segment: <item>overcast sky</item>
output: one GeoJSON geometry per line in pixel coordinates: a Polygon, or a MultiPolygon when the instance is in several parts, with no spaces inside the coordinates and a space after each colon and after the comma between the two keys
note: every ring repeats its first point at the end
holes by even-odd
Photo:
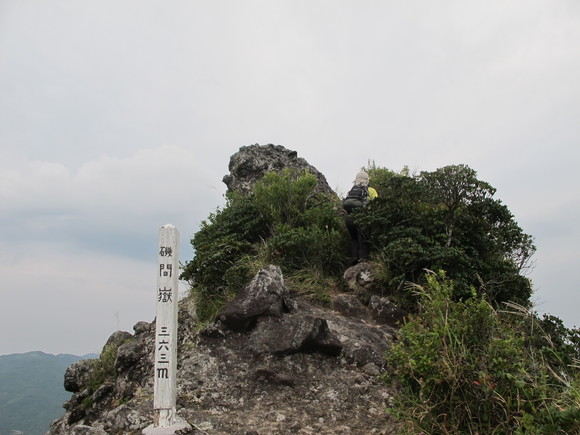
{"type": "Polygon", "coordinates": [[[275,143],[292,149],[325,174],[332,188],[344,194],[357,171],[369,161],[391,169],[432,170],[450,164],[467,164],[493,186],[525,232],[534,236],[538,248],[532,273],[537,309],[561,317],[569,327],[579,325],[580,215],[580,83],[580,3],[576,0],[415,1],[411,0],[164,1],[142,0],[0,0],[0,355],[37,350],[53,353],[99,353],[108,336],[118,328],[131,331],[137,320],[154,320],[158,232],[163,224],[173,223],[181,233],[181,262],[194,256],[189,240],[204,219],[222,203],[229,157],[243,145],[275,143]]]}

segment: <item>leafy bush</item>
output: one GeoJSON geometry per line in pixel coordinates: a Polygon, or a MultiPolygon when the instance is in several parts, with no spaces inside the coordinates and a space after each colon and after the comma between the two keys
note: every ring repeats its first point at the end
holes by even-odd
{"type": "Polygon", "coordinates": [[[206,221],[202,221],[200,230],[194,235],[191,242],[195,250],[195,257],[185,265],[181,278],[199,285],[214,288],[223,288],[226,284],[224,272],[230,268],[241,255],[252,252],[253,244],[257,242],[266,236],[265,225],[255,204],[250,198],[240,196],[234,193],[227,197],[225,207],[211,214],[206,221]]]}
{"type": "Polygon", "coordinates": [[[390,294],[399,294],[403,304],[411,305],[415,302],[403,290],[405,281],[421,283],[424,275],[424,269],[443,270],[468,293],[457,293],[455,297],[469,297],[468,289],[472,286],[481,294],[487,294],[491,302],[495,304],[510,300],[527,305],[531,294],[531,284],[524,274],[535,249],[532,238],[522,231],[505,205],[492,198],[496,190],[488,184],[477,179],[475,171],[463,164],[441,168],[433,172],[423,172],[416,176],[398,174],[383,168],[372,167],[368,169],[372,186],[379,192],[379,198],[373,201],[365,211],[356,215],[355,219],[364,229],[373,248],[374,258],[387,272],[383,275],[390,278],[383,283],[390,294]]]}
{"type": "MultiPolygon", "coordinates": [[[[425,286],[412,285],[419,300],[420,312],[410,318],[400,330],[400,340],[388,353],[387,360],[391,370],[389,374],[390,381],[399,382],[401,389],[395,406],[391,411],[409,423],[409,432],[422,431],[426,433],[535,433],[576,433],[580,428],[580,377],[577,368],[560,365],[558,374],[531,342],[536,339],[546,344],[550,341],[536,332],[534,336],[530,335],[530,323],[539,321],[533,316],[523,315],[526,309],[520,306],[514,313],[498,312],[486,299],[484,295],[477,295],[474,289],[461,291],[442,273],[427,273],[425,286]],[[473,295],[465,300],[457,300],[453,295],[458,292],[462,294],[469,292],[473,295]]],[[[568,348],[566,352],[569,357],[574,355],[568,348]]]]}
{"type": "MultiPolygon", "coordinates": [[[[577,433],[580,429],[580,330],[567,330],[559,319],[548,315],[541,319],[528,311],[532,285],[524,274],[535,249],[532,238],[523,232],[506,206],[494,198],[495,188],[477,178],[474,170],[462,164],[410,176],[408,169],[398,173],[374,166],[368,169],[372,185],[380,195],[364,209],[353,213],[354,220],[361,225],[372,246],[372,261],[383,288],[379,290],[394,297],[412,313],[398,334],[400,339],[386,355],[390,368],[389,379],[398,385],[400,393],[391,411],[408,423],[410,433],[538,434],[551,433],[577,433]],[[424,274],[426,269],[446,271],[424,274]]],[[[211,214],[191,240],[196,256],[185,266],[182,277],[190,281],[200,320],[209,320],[246,285],[259,268],[269,263],[280,265],[291,288],[325,304],[332,293],[340,290],[348,259],[349,241],[336,199],[315,193],[316,179],[312,174],[286,171],[267,173],[249,195],[228,194],[225,207],[211,214]]]]}
{"type": "MultiPolygon", "coordinates": [[[[342,273],[346,259],[346,234],[343,223],[337,212],[338,200],[315,192],[317,178],[308,172],[296,173],[289,170],[268,173],[255,186],[251,194],[244,196],[230,193],[224,208],[210,215],[207,221],[202,222],[200,231],[195,234],[191,242],[195,252],[193,260],[187,263],[181,276],[192,283],[192,295],[196,300],[198,317],[203,321],[211,320],[230,299],[247,284],[260,267],[270,263],[279,265],[285,274],[311,269],[313,276],[321,274],[316,280],[342,273]]],[[[317,294],[317,298],[322,300],[326,297],[317,294]]]]}
{"type": "MultiPolygon", "coordinates": [[[[368,171],[379,196],[363,210],[353,213],[354,221],[362,227],[371,245],[371,257],[383,279],[381,291],[399,299],[400,305],[413,311],[414,300],[405,289],[405,282],[422,283],[425,269],[443,270],[463,289],[474,287],[494,304],[510,300],[527,306],[531,293],[531,284],[524,274],[535,248],[531,237],[522,231],[505,205],[493,198],[495,188],[477,179],[475,171],[464,165],[449,166],[433,171],[411,176],[407,169],[400,174],[373,165],[368,171]]],[[[246,284],[260,267],[268,263],[278,264],[286,274],[306,269],[334,277],[339,281],[348,261],[349,242],[340,213],[338,199],[316,193],[316,177],[308,172],[297,173],[287,170],[267,173],[249,195],[228,194],[225,207],[211,214],[191,240],[196,256],[185,266],[182,277],[191,282],[201,318],[208,320],[246,284]]],[[[457,298],[470,296],[457,292],[457,298]]]]}

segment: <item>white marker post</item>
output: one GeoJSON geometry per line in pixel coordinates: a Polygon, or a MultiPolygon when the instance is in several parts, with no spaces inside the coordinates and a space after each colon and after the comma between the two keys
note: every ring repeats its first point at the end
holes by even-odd
{"type": "Polygon", "coordinates": [[[176,394],[177,362],[177,326],[179,255],[179,231],[172,225],[165,225],[160,229],[157,280],[156,334],[155,339],[154,408],[156,412],[154,427],[167,428],[173,426],[176,421],[176,394]]]}

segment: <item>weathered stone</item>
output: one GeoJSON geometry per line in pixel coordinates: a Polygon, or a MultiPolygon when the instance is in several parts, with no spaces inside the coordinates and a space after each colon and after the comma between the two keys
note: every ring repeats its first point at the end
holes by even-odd
{"type": "Polygon", "coordinates": [[[101,353],[105,353],[108,349],[112,348],[116,349],[122,344],[133,338],[132,334],[126,331],[116,331],[109,337],[105,345],[104,345],[101,353]]]}
{"type": "Polygon", "coordinates": [[[263,317],[280,317],[284,312],[288,312],[291,308],[291,304],[287,303],[288,299],[288,292],[284,284],[280,267],[269,265],[259,271],[248,286],[222,311],[218,317],[221,322],[232,330],[242,332],[250,329],[254,327],[258,318],[263,317]]]}
{"type": "Polygon", "coordinates": [[[146,414],[144,416],[140,409],[135,409],[125,404],[116,407],[106,413],[104,428],[108,433],[127,433],[127,434],[144,429],[150,421],[151,417],[146,414]]]}
{"type": "Polygon", "coordinates": [[[399,326],[403,320],[406,314],[405,311],[398,307],[387,298],[382,298],[376,295],[370,297],[369,308],[373,320],[379,323],[392,326],[399,326]]]}
{"type": "Polygon", "coordinates": [[[106,435],[108,434],[101,428],[96,428],[84,425],[78,425],[71,429],[70,435],[106,435]]]}
{"type": "Polygon", "coordinates": [[[114,391],[114,384],[110,383],[106,383],[102,385],[93,393],[92,398],[95,402],[100,402],[114,391]]]}
{"type": "Polygon", "coordinates": [[[85,388],[79,392],[72,395],[71,398],[62,406],[68,411],[72,411],[76,407],[77,407],[83,403],[83,401],[91,396],[91,392],[89,388],[85,388]]]}
{"type": "Polygon", "coordinates": [[[115,361],[115,369],[118,371],[123,371],[128,369],[134,366],[140,359],[144,357],[145,350],[143,345],[141,341],[133,340],[129,342],[124,344],[118,347],[117,353],[117,357],[115,361]]]}
{"type": "Polygon", "coordinates": [[[369,375],[373,376],[377,376],[381,373],[377,365],[371,362],[366,364],[362,367],[363,372],[364,372],[369,375]]]}
{"type": "Polygon", "coordinates": [[[66,391],[75,393],[81,391],[86,385],[90,377],[90,372],[97,360],[95,359],[84,359],[76,362],[66,369],[64,377],[64,387],[66,391]]]}
{"type": "Polygon", "coordinates": [[[263,379],[269,382],[276,384],[289,386],[293,386],[295,383],[295,379],[290,375],[283,373],[276,372],[268,368],[261,367],[255,371],[255,375],[258,380],[263,379]]]}
{"type": "Polygon", "coordinates": [[[298,352],[317,352],[335,356],[339,354],[341,349],[340,341],[330,333],[326,320],[308,314],[298,313],[294,315],[289,315],[277,321],[260,322],[249,338],[249,349],[256,354],[271,353],[278,355],[285,355],[298,352]]]}
{"type": "MultiPolygon", "coordinates": [[[[83,406],[78,406],[74,408],[67,414],[65,414],[65,416],[69,425],[72,425],[77,422],[84,418],[86,415],[86,411],[83,406]]],[[[56,434],[62,433],[63,432],[55,431],[57,432],[53,432],[56,434]]]]}
{"type": "Polygon", "coordinates": [[[133,327],[133,328],[135,335],[137,335],[149,332],[151,327],[151,324],[147,322],[143,321],[138,321],[133,327]]]}
{"type": "Polygon", "coordinates": [[[369,314],[366,307],[359,301],[357,297],[351,294],[340,294],[333,298],[331,304],[332,308],[336,311],[345,316],[365,319],[369,314]]]}
{"type": "Polygon", "coordinates": [[[287,150],[284,146],[269,144],[263,146],[256,144],[241,147],[238,152],[231,156],[229,164],[229,174],[223,177],[223,181],[228,188],[228,192],[235,191],[244,194],[250,193],[254,185],[258,181],[268,172],[275,171],[280,171],[286,168],[302,171],[306,170],[315,175],[318,181],[316,191],[322,193],[327,194],[336,195],[329,185],[324,175],[302,158],[299,158],[296,151],[287,150]]]}
{"type": "Polygon", "coordinates": [[[373,326],[368,324],[362,320],[356,319],[345,318],[341,316],[336,316],[328,319],[328,323],[331,333],[339,339],[342,347],[341,355],[349,362],[361,367],[371,362],[382,368],[385,366],[384,354],[392,344],[394,331],[373,326]]]}
{"type": "MultiPolygon", "coordinates": [[[[328,435],[338,433],[395,435],[400,432],[397,422],[383,410],[391,405],[392,389],[377,376],[385,369],[384,355],[394,340],[394,329],[387,325],[378,325],[390,306],[379,300],[363,309],[352,295],[333,301],[334,311],[314,305],[299,295],[289,294],[278,266],[268,266],[259,272],[249,285],[221,313],[218,320],[201,330],[195,315],[193,298],[179,302],[178,347],[177,414],[191,424],[193,434],[279,434],[313,433],[328,435]]],[[[88,379],[98,379],[103,373],[94,371],[101,364],[84,363],[70,370],[65,381],[74,394],[66,404],[66,414],[51,426],[49,435],[73,434],[139,434],[154,422],[153,395],[154,355],[156,346],[155,323],[139,322],[134,326],[135,335],[119,331],[110,337],[103,350],[116,350],[115,370],[107,370],[101,388],[88,384],[88,379]]],[[[229,189],[243,191],[251,186],[269,170],[278,170],[299,159],[295,153],[272,145],[245,147],[231,162],[232,177],[227,184],[229,189]],[[260,157],[254,163],[251,156],[260,157]]],[[[371,271],[365,275],[364,264],[353,272],[356,296],[365,303],[375,289],[371,271]]]]}
{"type": "Polygon", "coordinates": [[[209,324],[202,329],[199,333],[198,339],[209,338],[226,338],[226,332],[224,329],[224,325],[219,320],[209,324]]]}
{"type": "Polygon", "coordinates": [[[347,269],[343,276],[349,288],[355,292],[366,291],[371,291],[375,285],[376,280],[375,279],[371,264],[366,262],[361,262],[347,269]]]}
{"type": "MultiPolygon", "coordinates": [[[[374,375],[384,369],[384,354],[391,344],[393,331],[387,327],[378,327],[354,317],[348,317],[310,304],[302,299],[293,299],[280,285],[283,281],[281,276],[268,282],[275,285],[260,287],[268,294],[277,294],[293,309],[276,311],[280,316],[272,316],[269,309],[255,319],[255,328],[242,332],[232,331],[217,321],[210,329],[214,332],[198,336],[186,314],[190,312],[187,301],[180,305],[180,341],[177,392],[178,415],[191,423],[195,433],[229,434],[234,433],[316,433],[327,435],[338,433],[370,433],[399,434],[396,422],[381,410],[388,406],[390,387],[374,375]]],[[[103,387],[96,396],[79,393],[73,395],[64,417],[52,425],[49,435],[71,434],[75,426],[84,431],[86,426],[105,433],[139,433],[153,422],[152,378],[153,368],[154,328],[148,332],[136,335],[134,341],[141,345],[132,345],[133,341],[119,347],[118,355],[137,355],[128,350],[133,346],[148,349],[139,361],[121,356],[125,362],[134,361],[132,366],[127,366],[104,384],[113,383],[114,389],[103,387]]]]}

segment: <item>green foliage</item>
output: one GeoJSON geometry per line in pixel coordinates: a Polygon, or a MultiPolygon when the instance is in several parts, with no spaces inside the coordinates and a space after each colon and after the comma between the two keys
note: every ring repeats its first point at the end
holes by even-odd
{"type": "Polygon", "coordinates": [[[527,330],[526,341],[525,345],[536,352],[539,358],[543,359],[556,373],[566,373],[569,367],[575,367],[580,369],[580,329],[577,328],[569,329],[565,327],[561,319],[551,315],[544,314],[541,319],[535,314],[513,304],[506,304],[516,311],[519,311],[522,315],[521,322],[527,330]]]}
{"type": "Polygon", "coordinates": [[[292,228],[286,225],[282,225],[277,228],[276,234],[270,238],[267,245],[269,261],[283,265],[285,270],[290,271],[305,269],[315,269],[329,273],[338,272],[339,268],[344,262],[344,255],[342,251],[342,242],[343,234],[337,229],[322,228],[314,226],[292,228]]]}
{"type": "MultiPolygon", "coordinates": [[[[372,186],[379,192],[379,197],[362,210],[353,213],[353,218],[363,229],[371,245],[372,258],[383,279],[381,291],[398,298],[400,304],[412,310],[415,302],[403,285],[407,282],[422,283],[425,269],[445,270],[461,289],[476,288],[479,294],[486,294],[494,305],[509,300],[525,305],[529,303],[531,284],[524,274],[535,248],[531,237],[522,231],[505,205],[493,198],[495,189],[487,183],[477,179],[475,171],[464,165],[449,166],[433,171],[411,176],[407,168],[398,173],[374,165],[368,169],[372,186]]],[[[286,274],[303,270],[316,270],[328,276],[339,276],[347,265],[348,239],[343,222],[337,211],[340,206],[337,200],[316,193],[316,177],[308,172],[297,173],[287,170],[267,173],[248,196],[229,194],[225,207],[210,215],[192,239],[195,256],[185,267],[181,277],[191,282],[201,320],[209,320],[246,284],[260,267],[268,263],[279,264],[286,274]]],[[[470,296],[457,291],[456,298],[470,296]]]]}
{"type": "Polygon", "coordinates": [[[293,228],[297,227],[304,223],[303,214],[308,208],[309,202],[313,200],[315,195],[314,192],[317,182],[316,178],[313,174],[305,173],[297,177],[288,169],[284,169],[281,173],[273,172],[266,173],[261,181],[257,183],[253,191],[255,204],[267,223],[272,233],[275,233],[278,226],[283,225],[293,228]]]}
{"type": "MultiPolygon", "coordinates": [[[[475,171],[463,164],[441,168],[433,172],[422,172],[417,176],[402,175],[374,166],[368,170],[372,185],[380,194],[363,213],[355,217],[364,228],[375,253],[374,257],[388,272],[383,275],[390,278],[383,284],[390,293],[398,294],[407,306],[414,302],[402,291],[404,282],[421,282],[424,269],[437,270],[442,269],[466,291],[473,286],[480,293],[485,293],[494,304],[509,300],[527,305],[531,292],[531,284],[523,274],[535,249],[532,238],[522,231],[505,205],[492,198],[496,190],[487,183],[477,179],[475,171]]],[[[468,297],[468,293],[457,293],[456,297],[468,297]]]]}
{"type": "MultiPolygon", "coordinates": [[[[435,171],[411,175],[407,167],[399,174],[372,164],[367,170],[379,197],[352,214],[371,242],[375,276],[380,282],[377,290],[394,297],[412,313],[400,331],[400,341],[388,352],[389,378],[401,388],[392,412],[408,423],[410,433],[536,434],[553,433],[575,433],[580,431],[580,331],[566,329],[560,319],[548,315],[541,319],[528,311],[531,285],[524,273],[535,250],[532,237],[523,232],[506,206],[494,198],[495,188],[477,178],[477,173],[466,165],[447,166],[435,171]],[[425,274],[425,270],[445,270],[445,272],[425,274]]],[[[289,287],[320,303],[328,303],[331,293],[339,291],[348,256],[348,240],[337,199],[315,193],[316,179],[312,174],[286,171],[267,173],[248,196],[228,195],[225,207],[210,215],[192,239],[195,257],[186,265],[182,277],[190,281],[200,321],[209,321],[245,286],[261,266],[271,263],[281,266],[289,287]]]]}
{"type": "MultiPolygon", "coordinates": [[[[98,359],[91,360],[93,363],[90,370],[87,386],[92,394],[94,392],[108,380],[115,379],[117,374],[115,368],[115,363],[117,356],[119,347],[133,339],[129,338],[129,339],[120,340],[109,343],[104,347],[98,359]]],[[[90,406],[93,402],[89,400],[82,403],[86,406],[90,406]]]]}
{"type": "Polygon", "coordinates": [[[253,245],[267,235],[265,224],[254,201],[247,197],[231,194],[226,198],[226,207],[211,214],[207,220],[202,222],[200,230],[196,233],[191,241],[196,254],[192,261],[187,263],[182,274],[182,278],[210,288],[222,288],[226,286],[224,271],[228,270],[242,255],[252,252],[253,245]]]}
{"type": "Polygon", "coordinates": [[[234,194],[228,196],[226,206],[215,213],[202,223],[200,231],[191,240],[196,256],[185,266],[182,277],[192,283],[192,297],[196,298],[197,314],[201,321],[211,320],[230,299],[247,284],[260,267],[270,263],[279,265],[286,274],[306,269],[316,270],[315,274],[330,276],[341,273],[345,262],[345,244],[346,236],[343,223],[337,212],[338,203],[335,199],[316,193],[317,178],[308,172],[296,173],[288,170],[266,174],[255,186],[252,193],[246,196],[234,194]]]}
{"type": "MultiPolygon", "coordinates": [[[[425,286],[412,285],[421,307],[420,312],[410,318],[400,330],[400,341],[388,352],[387,359],[390,369],[389,378],[400,383],[401,391],[391,412],[410,423],[409,433],[499,433],[576,433],[580,428],[580,376],[577,368],[560,365],[558,374],[549,364],[537,347],[529,345],[533,340],[542,341],[539,332],[530,335],[530,322],[539,322],[534,316],[524,315],[525,310],[522,306],[514,313],[499,312],[472,288],[462,291],[442,273],[427,273],[425,286]],[[454,297],[456,293],[471,293],[471,297],[461,300],[454,297]]],[[[574,353],[560,348],[570,358],[574,353]]],[[[544,343],[550,342],[545,336],[544,343]]]]}
{"type": "Polygon", "coordinates": [[[321,304],[329,304],[331,294],[340,292],[342,284],[340,278],[336,276],[331,276],[316,269],[302,269],[291,272],[285,276],[285,281],[289,287],[302,294],[312,300],[321,304]]]}

